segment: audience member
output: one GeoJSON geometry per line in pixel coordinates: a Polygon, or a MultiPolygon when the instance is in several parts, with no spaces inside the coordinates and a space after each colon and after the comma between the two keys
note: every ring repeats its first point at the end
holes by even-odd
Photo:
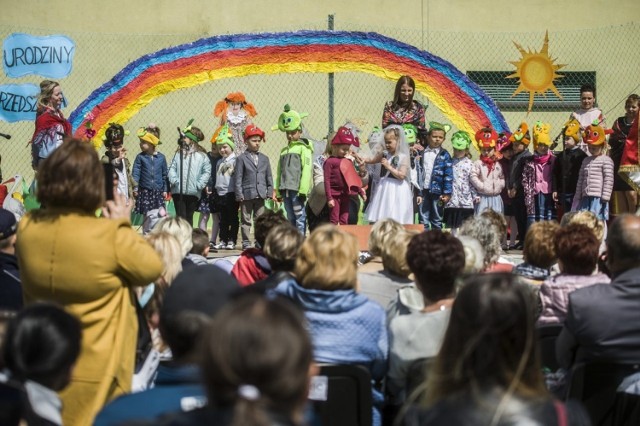
{"type": "Polygon", "coordinates": [[[195,265],[204,265],[208,264],[207,257],[210,251],[209,236],[207,232],[199,228],[194,228],[192,232],[192,247],[190,251],[187,255],[187,259],[191,260],[195,265]]]}
{"type": "MultiPolygon", "coordinates": [[[[492,209],[486,209],[480,214],[490,220],[497,232],[501,242],[506,240],[508,233],[508,224],[505,215],[492,209]]],[[[511,271],[514,266],[512,262],[503,256],[504,251],[501,244],[500,254],[496,263],[491,271],[498,272],[502,271],[507,272],[511,271]]]]}
{"type": "Polygon", "coordinates": [[[18,226],[17,254],[19,261],[25,301],[27,305],[39,300],[57,302],[80,320],[83,333],[82,349],[69,386],[61,395],[63,402],[63,422],[70,425],[89,425],[105,403],[120,394],[130,391],[135,361],[138,323],[134,306],[132,288],[153,282],[163,270],[161,259],[150,245],[132,229],[130,223],[131,209],[120,194],[114,191],[114,200],[105,202],[104,175],[96,150],[89,143],[70,138],[41,163],[37,176],[37,196],[43,208],[31,211],[24,216],[18,226]],[[96,217],[96,210],[101,207],[104,217],[96,217]]]}
{"type": "Polygon", "coordinates": [[[483,268],[482,272],[510,272],[514,266],[507,264],[499,264],[498,262],[501,252],[501,236],[500,231],[492,219],[485,215],[470,217],[463,223],[458,233],[459,236],[466,236],[476,239],[480,244],[484,250],[483,268]]]}
{"type": "Polygon", "coordinates": [[[539,324],[557,323],[562,324],[566,318],[569,294],[575,290],[595,284],[611,282],[608,276],[601,273],[594,273],[597,265],[599,241],[594,234],[587,226],[579,224],[571,224],[557,230],[553,242],[559,265],[560,274],[547,278],[540,288],[539,297],[540,295],[541,314],[538,320],[539,324]]]}
{"type": "MultiPolygon", "coordinates": [[[[314,347],[314,359],[319,362],[343,364],[360,364],[368,367],[374,381],[382,380],[386,374],[388,345],[384,311],[382,307],[357,292],[357,267],[358,247],[356,238],[332,225],[324,225],[317,227],[304,242],[296,262],[295,273],[299,283],[292,281],[283,282],[275,290],[300,303],[305,311],[314,347]]],[[[380,407],[383,401],[382,393],[374,387],[373,395],[375,407],[380,407]]],[[[378,410],[374,408],[374,424],[380,425],[380,415],[378,410]]]]}
{"type": "Polygon", "coordinates": [[[178,275],[166,293],[165,300],[160,313],[160,333],[171,349],[173,360],[161,362],[158,368],[154,387],[145,391],[121,396],[106,406],[95,419],[94,426],[118,425],[133,421],[150,420],[162,414],[174,412],[185,412],[204,406],[206,402],[206,395],[202,383],[202,372],[198,365],[201,360],[201,353],[206,328],[209,327],[215,314],[225,306],[230,299],[240,288],[235,279],[213,265],[205,265],[195,268],[189,268],[178,275]]]}
{"type": "Polygon", "coordinates": [[[534,325],[533,305],[527,287],[517,282],[518,278],[510,274],[496,273],[476,275],[466,280],[455,300],[441,349],[427,377],[425,402],[426,406],[410,411],[404,420],[405,425],[470,425],[489,424],[502,426],[522,424],[565,425],[590,424],[587,415],[582,408],[572,403],[564,404],[551,398],[545,388],[536,341],[534,325]]]}
{"type": "Polygon", "coordinates": [[[248,288],[264,293],[269,290],[275,289],[279,284],[287,280],[295,280],[293,273],[298,255],[304,238],[297,229],[287,221],[274,227],[269,233],[265,241],[264,249],[264,253],[271,267],[271,274],[248,288]]]}
{"type": "Polygon", "coordinates": [[[71,375],[79,355],[82,337],[81,326],[78,320],[56,305],[49,303],[35,303],[22,310],[9,323],[3,348],[4,377],[0,379],[0,424],[6,425],[21,424],[20,419],[28,425],[62,425],[61,407],[62,403],[57,393],[65,389],[70,382],[71,375]]]}
{"type": "Polygon", "coordinates": [[[20,310],[23,306],[23,298],[18,263],[15,253],[17,222],[14,214],[0,207],[0,309],[13,310],[20,310]]]}
{"type": "Polygon", "coordinates": [[[258,247],[249,247],[243,251],[231,270],[231,274],[235,277],[242,286],[247,286],[265,278],[271,273],[271,267],[267,259],[264,254],[263,249],[269,231],[275,226],[287,222],[285,216],[279,211],[266,210],[255,219],[255,225],[254,236],[258,247]]]}
{"type": "Polygon", "coordinates": [[[387,307],[391,301],[395,299],[399,289],[413,283],[409,276],[412,271],[408,268],[406,257],[407,247],[414,233],[402,229],[399,233],[395,233],[389,236],[386,240],[386,244],[381,247],[381,251],[383,270],[369,273],[358,273],[359,286],[359,292],[384,307],[387,307]]]}
{"type": "Polygon", "coordinates": [[[367,252],[362,252],[359,257],[359,263],[363,264],[370,262],[379,263],[382,270],[381,258],[383,248],[387,245],[388,241],[392,236],[404,231],[404,227],[398,222],[393,219],[387,218],[376,222],[372,227],[369,236],[367,252]]]}
{"type": "Polygon", "coordinates": [[[408,245],[406,261],[415,278],[417,286],[424,299],[424,308],[420,311],[414,311],[392,318],[389,323],[389,371],[387,375],[387,390],[396,403],[405,400],[404,392],[411,364],[421,359],[434,357],[439,351],[448,322],[455,292],[456,280],[463,270],[465,259],[464,249],[460,241],[450,234],[432,230],[413,236],[408,245]]]}
{"type": "Polygon", "coordinates": [[[166,217],[160,220],[151,232],[155,233],[164,231],[176,237],[180,243],[182,250],[182,259],[181,261],[183,269],[189,266],[193,266],[194,264],[187,256],[193,246],[192,233],[193,227],[186,220],[178,216],[173,217],[166,217]]]}
{"type": "Polygon", "coordinates": [[[554,245],[554,237],[556,232],[559,228],[559,224],[554,221],[542,221],[540,222],[535,222],[529,226],[524,243],[523,256],[524,262],[518,265],[514,268],[513,273],[522,277],[524,282],[531,285],[538,286],[544,282],[550,275],[551,268],[557,261],[554,245]]]}
{"type": "Polygon", "coordinates": [[[561,366],[568,368],[576,363],[603,360],[610,362],[635,363],[640,359],[640,325],[637,320],[638,306],[640,299],[640,217],[628,215],[621,215],[612,222],[607,240],[607,264],[612,276],[611,284],[598,284],[577,290],[569,295],[569,305],[563,329],[556,343],[556,352],[561,366]]]}
{"type": "Polygon", "coordinates": [[[477,239],[467,236],[459,236],[457,237],[463,245],[465,256],[465,265],[463,271],[463,275],[473,274],[481,272],[483,268],[484,256],[484,251],[481,245],[477,239]]]}

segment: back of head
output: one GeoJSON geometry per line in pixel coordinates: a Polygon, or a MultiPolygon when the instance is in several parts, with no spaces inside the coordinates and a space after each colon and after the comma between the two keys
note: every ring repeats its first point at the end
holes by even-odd
{"type": "Polygon", "coordinates": [[[550,269],[552,265],[556,262],[556,255],[554,245],[555,232],[559,229],[559,224],[554,221],[542,221],[534,223],[530,226],[525,237],[523,251],[523,257],[526,262],[534,266],[545,269],[550,269]]]}
{"type": "Polygon", "coordinates": [[[389,236],[387,243],[382,248],[381,256],[384,269],[397,276],[406,278],[410,275],[411,271],[407,263],[407,249],[408,245],[415,233],[403,229],[401,232],[389,236]]]}
{"type": "Polygon", "coordinates": [[[270,425],[269,413],[283,416],[296,423],[298,413],[307,396],[312,356],[311,342],[305,327],[305,319],[303,313],[289,301],[282,298],[265,298],[259,295],[249,293],[242,296],[221,311],[215,318],[207,336],[203,370],[210,399],[216,406],[233,409],[233,425],[270,425]]]}
{"type": "Polygon", "coordinates": [[[166,217],[159,221],[152,231],[152,233],[155,233],[164,231],[176,237],[180,243],[182,250],[182,255],[183,257],[187,255],[191,249],[193,244],[192,239],[192,226],[183,218],[177,216],[173,217],[166,217]]]}
{"type": "Polygon", "coordinates": [[[485,268],[495,263],[499,258],[501,251],[501,242],[498,228],[489,217],[480,215],[471,217],[465,220],[459,230],[458,235],[463,236],[467,236],[476,239],[481,245],[484,250],[484,259],[483,264],[485,268]]]}
{"type": "Polygon", "coordinates": [[[271,229],[278,225],[288,222],[286,218],[281,211],[274,211],[265,209],[265,211],[255,219],[255,229],[254,233],[256,241],[261,248],[265,246],[265,241],[271,229]]]}
{"type": "Polygon", "coordinates": [[[209,236],[207,232],[199,228],[194,228],[192,231],[192,247],[190,253],[199,255],[203,255],[206,249],[209,245],[209,236]]]}
{"type": "Polygon", "coordinates": [[[182,265],[181,262],[183,258],[182,254],[183,250],[182,246],[176,237],[171,233],[163,231],[157,231],[146,236],[146,239],[149,243],[161,257],[163,264],[163,272],[161,276],[162,280],[164,280],[164,284],[169,285],[182,269],[182,265]]]}
{"type": "Polygon", "coordinates": [[[604,222],[597,217],[593,212],[585,210],[581,211],[575,212],[570,212],[564,215],[560,226],[565,226],[569,224],[581,224],[586,226],[590,228],[595,235],[599,242],[602,242],[604,237],[604,222]],[[567,219],[565,222],[565,217],[567,219]]]}
{"type": "Polygon", "coordinates": [[[355,237],[341,230],[337,226],[326,224],[315,229],[302,245],[295,267],[295,273],[300,283],[307,288],[325,290],[356,289],[357,277],[358,245],[355,237]]]}
{"type": "Polygon", "coordinates": [[[61,307],[48,303],[36,303],[25,308],[14,317],[9,324],[6,334],[3,350],[4,364],[10,371],[12,376],[21,381],[30,380],[37,382],[50,389],[58,391],[67,386],[71,376],[71,370],[79,354],[82,335],[81,326],[77,319],[64,311],[61,307]]]}
{"type": "Polygon", "coordinates": [[[404,227],[398,222],[392,219],[383,219],[383,220],[376,222],[372,227],[369,237],[368,245],[369,251],[373,256],[380,256],[384,247],[386,246],[388,239],[404,230],[404,227]]]}
{"type": "Polygon", "coordinates": [[[180,362],[192,361],[197,354],[196,350],[201,342],[205,327],[209,325],[212,319],[240,289],[239,285],[234,278],[215,265],[203,265],[188,268],[177,276],[173,283],[166,291],[163,304],[160,310],[160,321],[159,326],[161,334],[164,340],[171,349],[174,359],[180,362]]]}
{"type": "Polygon", "coordinates": [[[497,212],[492,209],[485,209],[481,214],[481,216],[486,218],[490,220],[497,230],[499,235],[498,235],[501,240],[506,237],[508,228],[506,220],[503,214],[497,212]]]}
{"type": "Polygon", "coordinates": [[[61,207],[79,209],[90,214],[101,207],[105,199],[104,173],[96,151],[90,143],[75,139],[66,139],[50,156],[40,163],[37,175],[37,198],[44,207],[61,207]]]}
{"type": "Polygon", "coordinates": [[[576,223],[561,227],[556,231],[554,239],[554,247],[560,266],[561,272],[572,275],[591,275],[595,269],[598,259],[600,243],[591,229],[584,225],[576,223]]]}
{"type": "Polygon", "coordinates": [[[627,270],[640,267],[640,217],[631,215],[622,215],[615,219],[610,228],[607,239],[607,248],[608,258],[607,262],[611,273],[615,276],[627,270]]]}
{"type": "Polygon", "coordinates": [[[512,274],[492,273],[475,275],[466,279],[454,302],[448,327],[434,367],[429,375],[427,391],[427,403],[432,404],[460,392],[469,392],[478,397],[484,390],[498,388],[507,393],[512,392],[522,397],[546,395],[541,371],[534,327],[534,308],[530,290],[512,274]]]}
{"type": "Polygon", "coordinates": [[[283,271],[292,272],[302,244],[305,239],[295,226],[288,222],[285,222],[274,227],[270,230],[264,244],[264,253],[271,267],[273,272],[283,271]]]}
{"type": "Polygon", "coordinates": [[[465,253],[461,242],[449,233],[442,232],[438,230],[431,230],[415,235],[409,243],[406,253],[407,262],[411,271],[414,275],[417,286],[427,299],[434,302],[451,296],[454,292],[456,279],[461,273],[465,264],[465,253]]]}

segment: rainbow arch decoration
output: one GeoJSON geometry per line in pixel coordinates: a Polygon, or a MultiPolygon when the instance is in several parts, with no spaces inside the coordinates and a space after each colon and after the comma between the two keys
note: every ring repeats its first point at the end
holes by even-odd
{"type": "Polygon", "coordinates": [[[216,80],[258,74],[271,74],[305,72],[331,73],[344,72],[362,72],[395,81],[403,74],[412,76],[416,84],[416,91],[428,98],[455,126],[472,134],[489,123],[497,132],[509,130],[503,116],[493,101],[482,89],[446,60],[394,39],[372,32],[306,31],[225,35],[205,38],[145,55],[130,63],[106,83],[94,91],[71,113],[69,118],[74,130],[79,136],[89,113],[93,115],[93,126],[100,138],[109,122],[125,123],[141,109],[157,98],[172,91],[190,87],[216,80]]]}

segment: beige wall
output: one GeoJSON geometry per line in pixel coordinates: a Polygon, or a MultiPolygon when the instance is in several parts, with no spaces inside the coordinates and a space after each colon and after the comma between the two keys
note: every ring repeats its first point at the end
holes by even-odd
{"type": "Polygon", "coordinates": [[[83,30],[111,33],[211,34],[235,33],[284,28],[304,28],[305,24],[322,25],[328,14],[336,14],[336,25],[345,22],[374,28],[378,26],[412,29],[461,31],[538,31],[545,28],[554,31],[618,25],[640,20],[640,0],[531,0],[527,1],[517,0],[348,0],[255,0],[251,1],[231,0],[111,0],[107,1],[85,0],[1,0],[2,8],[0,23],[8,23],[27,27],[74,31],[83,30]]]}

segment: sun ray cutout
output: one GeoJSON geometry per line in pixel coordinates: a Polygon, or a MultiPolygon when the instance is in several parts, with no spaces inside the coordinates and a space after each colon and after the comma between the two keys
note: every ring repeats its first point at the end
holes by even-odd
{"type": "Polygon", "coordinates": [[[524,91],[529,91],[529,99],[527,115],[531,112],[534,101],[534,97],[536,93],[546,96],[546,91],[551,90],[561,100],[562,96],[554,84],[555,79],[565,77],[555,72],[567,64],[555,64],[556,59],[552,59],[548,53],[548,49],[549,39],[547,30],[542,49],[538,52],[527,51],[520,45],[514,41],[513,43],[520,52],[522,56],[519,61],[508,61],[516,67],[516,72],[505,78],[520,78],[519,85],[512,95],[512,97],[524,91]]]}

